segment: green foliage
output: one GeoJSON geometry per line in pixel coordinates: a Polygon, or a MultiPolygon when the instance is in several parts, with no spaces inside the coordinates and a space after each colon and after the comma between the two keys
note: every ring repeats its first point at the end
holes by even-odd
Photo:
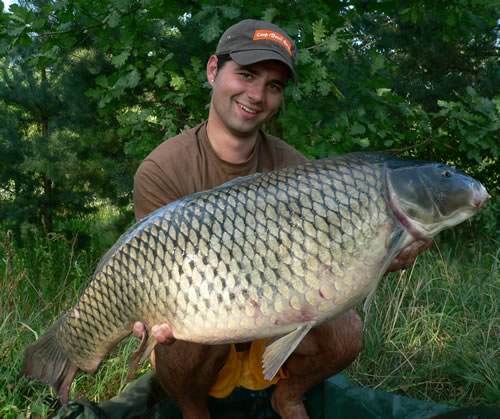
{"type": "Polygon", "coordinates": [[[458,166],[471,162],[470,169],[471,173],[489,185],[492,190],[498,192],[500,188],[500,172],[498,162],[500,149],[498,145],[499,141],[498,135],[500,131],[500,95],[490,98],[480,96],[474,88],[467,87],[464,95],[457,95],[456,100],[439,100],[437,105],[441,108],[435,115],[442,123],[437,130],[436,141],[440,144],[446,145],[448,161],[454,162],[458,166]]]}
{"type": "Polygon", "coordinates": [[[285,28],[297,42],[299,83],[288,87],[285,108],[267,128],[313,158],[359,150],[388,150],[406,156],[450,162],[480,178],[494,196],[498,194],[498,136],[500,71],[498,65],[498,10],[492,2],[457,1],[445,3],[410,1],[403,3],[393,0],[381,2],[299,0],[294,2],[232,1],[185,2],[169,0],[23,1],[0,14],[0,51],[5,58],[0,63],[0,142],[2,165],[3,198],[7,198],[6,214],[16,223],[35,222],[91,209],[105,198],[124,209],[129,202],[133,174],[140,161],[162,140],[206,118],[210,92],[205,75],[205,64],[223,30],[242,18],[268,19],[285,28]]]}

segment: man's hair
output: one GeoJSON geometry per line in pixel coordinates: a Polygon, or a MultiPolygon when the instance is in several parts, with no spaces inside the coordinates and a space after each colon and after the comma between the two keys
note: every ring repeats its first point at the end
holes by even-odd
{"type": "Polygon", "coordinates": [[[217,71],[216,76],[226,63],[232,60],[229,54],[219,54],[221,55],[216,55],[217,59],[217,71]]]}

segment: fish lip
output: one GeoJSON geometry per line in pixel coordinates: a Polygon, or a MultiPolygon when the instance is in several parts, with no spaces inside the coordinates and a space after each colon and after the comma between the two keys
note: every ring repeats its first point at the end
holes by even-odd
{"type": "Polygon", "coordinates": [[[481,184],[480,183],[480,187],[476,190],[473,197],[472,198],[472,205],[473,207],[478,209],[479,210],[485,207],[490,199],[492,198],[490,194],[487,191],[485,187],[481,184]]]}
{"type": "Polygon", "coordinates": [[[482,199],[478,199],[474,201],[472,205],[479,210],[485,207],[490,199],[491,199],[491,197],[488,193],[488,196],[482,199]]]}

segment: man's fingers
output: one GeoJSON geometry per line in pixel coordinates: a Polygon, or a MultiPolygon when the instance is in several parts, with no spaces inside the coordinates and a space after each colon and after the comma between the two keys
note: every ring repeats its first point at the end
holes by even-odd
{"type": "MultiPolygon", "coordinates": [[[[161,324],[153,325],[151,329],[151,336],[153,336],[158,343],[172,343],[174,339],[171,329],[168,324],[165,323],[161,324]]],[[[138,321],[133,324],[132,334],[137,337],[142,338],[146,330],[144,323],[138,321]]]]}
{"type": "Polygon", "coordinates": [[[138,321],[134,323],[132,331],[133,336],[139,337],[141,339],[145,332],[145,327],[143,323],[138,321]]]}
{"type": "Polygon", "coordinates": [[[412,255],[415,257],[422,253],[424,251],[432,246],[433,241],[431,240],[420,240],[415,242],[413,247],[412,250],[412,255]]]}
{"type": "Polygon", "coordinates": [[[433,245],[431,240],[421,240],[412,243],[403,249],[401,251],[388,267],[387,271],[390,272],[396,271],[410,266],[413,264],[418,255],[433,245]]]}
{"type": "Polygon", "coordinates": [[[160,324],[152,326],[151,331],[151,335],[156,339],[158,343],[167,343],[165,344],[171,343],[174,339],[172,331],[169,326],[165,323],[161,324],[160,324]]]}

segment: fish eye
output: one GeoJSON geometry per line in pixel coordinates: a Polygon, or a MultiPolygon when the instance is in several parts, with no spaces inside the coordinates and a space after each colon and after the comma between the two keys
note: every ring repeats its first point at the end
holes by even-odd
{"type": "Polygon", "coordinates": [[[452,172],[450,170],[446,169],[442,171],[441,174],[443,177],[447,177],[448,178],[452,176],[452,172]]]}

